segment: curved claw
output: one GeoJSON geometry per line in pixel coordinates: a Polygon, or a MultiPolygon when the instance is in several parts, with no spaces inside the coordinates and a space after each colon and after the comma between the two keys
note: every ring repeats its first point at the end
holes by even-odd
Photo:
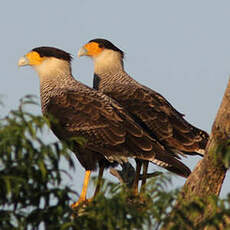
{"type": "Polygon", "coordinates": [[[92,202],[93,198],[93,197],[88,199],[84,199],[80,197],[79,200],[71,205],[71,208],[74,209],[79,208],[77,207],[81,206],[85,204],[89,204],[87,203],[92,202]]]}

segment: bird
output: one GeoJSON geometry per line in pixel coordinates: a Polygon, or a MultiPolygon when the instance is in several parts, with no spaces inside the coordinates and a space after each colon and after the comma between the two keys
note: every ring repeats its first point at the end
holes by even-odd
{"type": "Polygon", "coordinates": [[[81,194],[78,200],[70,207],[75,208],[81,204],[91,201],[99,191],[104,168],[111,167],[117,164],[121,164],[131,158],[146,160],[176,173],[182,176],[187,177],[190,173],[190,169],[177,159],[166,151],[162,145],[142,129],[122,106],[114,100],[101,92],[91,88],[76,80],[72,75],[71,64],[72,58],[71,54],[63,50],[53,47],[42,46],[33,49],[20,58],[18,62],[18,66],[29,66],[33,68],[38,75],[40,83],[40,90],[41,108],[43,115],[49,118],[52,116],[50,128],[60,141],[68,143],[72,140],[70,147],[85,170],[85,175],[81,194]],[[87,190],[91,172],[96,169],[99,167],[98,181],[94,195],[91,200],[86,198],[87,190]],[[84,140],[83,144],[76,140],[80,138],[84,140]]]}
{"type": "MultiPolygon", "coordinates": [[[[206,132],[192,125],[187,121],[185,120],[184,115],[176,110],[162,95],[146,86],[142,85],[127,73],[124,68],[124,52],[107,39],[98,38],[89,41],[78,50],[78,57],[87,56],[93,60],[94,68],[94,73],[93,88],[102,92],[115,100],[129,112],[134,120],[152,137],[164,146],[166,150],[178,156],[193,155],[198,155],[203,156],[205,152],[205,149],[209,136],[206,132]]],[[[148,165],[148,161],[145,161],[143,171],[145,176],[142,182],[143,186],[145,184],[148,165]]]]}

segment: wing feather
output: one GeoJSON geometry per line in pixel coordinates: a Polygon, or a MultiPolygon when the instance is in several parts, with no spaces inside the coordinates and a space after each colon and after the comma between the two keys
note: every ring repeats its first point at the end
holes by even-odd
{"type": "Polygon", "coordinates": [[[153,151],[154,149],[160,153],[165,151],[159,143],[155,141],[143,132],[142,128],[132,119],[126,111],[111,99],[105,96],[96,91],[84,92],[72,91],[68,91],[59,96],[56,96],[51,99],[48,108],[48,112],[55,116],[60,122],[61,128],[55,129],[58,133],[57,136],[62,137],[61,139],[66,139],[70,137],[79,136],[84,137],[87,141],[86,148],[96,151],[111,159],[121,156],[134,157],[139,157],[140,155],[153,156],[153,151]],[[132,151],[129,150],[130,146],[132,146],[132,151]]]}
{"type": "MultiPolygon", "coordinates": [[[[184,164],[175,159],[175,156],[167,152],[163,146],[158,141],[146,134],[143,130],[120,105],[108,97],[96,91],[72,91],[68,90],[60,95],[52,98],[48,104],[47,111],[57,118],[59,122],[53,129],[55,133],[60,139],[65,140],[71,137],[82,137],[87,141],[83,149],[89,152],[100,153],[110,162],[116,161],[120,163],[126,161],[128,157],[132,157],[151,161],[156,164],[176,173],[183,176],[188,176],[190,171],[184,164]]],[[[84,151],[79,152],[84,153],[84,151]]]]}
{"type": "Polygon", "coordinates": [[[135,120],[153,137],[160,141],[164,145],[178,150],[183,152],[195,152],[205,147],[208,139],[208,134],[201,130],[196,128],[187,122],[183,117],[184,115],[175,110],[167,100],[159,94],[153,90],[139,84],[132,83],[126,84],[114,83],[114,82],[107,87],[102,88],[104,93],[118,101],[122,105],[136,118],[135,120]]]}

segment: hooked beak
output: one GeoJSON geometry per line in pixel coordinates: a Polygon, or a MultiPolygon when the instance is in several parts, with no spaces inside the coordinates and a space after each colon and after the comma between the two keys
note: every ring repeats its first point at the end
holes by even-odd
{"type": "Polygon", "coordinates": [[[29,61],[28,58],[27,58],[24,56],[20,58],[18,62],[18,65],[19,67],[29,65],[29,61]]]}
{"type": "Polygon", "coordinates": [[[84,46],[82,47],[78,50],[78,55],[77,53],[78,57],[85,56],[88,54],[88,51],[84,46]]]}

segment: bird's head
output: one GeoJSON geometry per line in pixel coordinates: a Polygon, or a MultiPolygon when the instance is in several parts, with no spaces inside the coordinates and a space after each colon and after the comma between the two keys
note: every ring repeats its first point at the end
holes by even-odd
{"type": "Polygon", "coordinates": [[[93,39],[80,48],[78,52],[78,57],[85,56],[91,57],[93,59],[94,63],[96,69],[107,68],[111,68],[117,66],[122,66],[123,68],[123,64],[124,52],[114,45],[114,44],[107,40],[103,39],[93,39]]]}
{"type": "Polygon", "coordinates": [[[38,47],[33,49],[25,55],[19,59],[18,64],[18,66],[28,66],[28,65],[32,67],[38,72],[39,76],[45,73],[47,74],[47,73],[60,70],[62,69],[65,70],[71,70],[71,66],[70,68],[72,58],[70,54],[60,49],[59,49],[52,47],[38,47]]]}

